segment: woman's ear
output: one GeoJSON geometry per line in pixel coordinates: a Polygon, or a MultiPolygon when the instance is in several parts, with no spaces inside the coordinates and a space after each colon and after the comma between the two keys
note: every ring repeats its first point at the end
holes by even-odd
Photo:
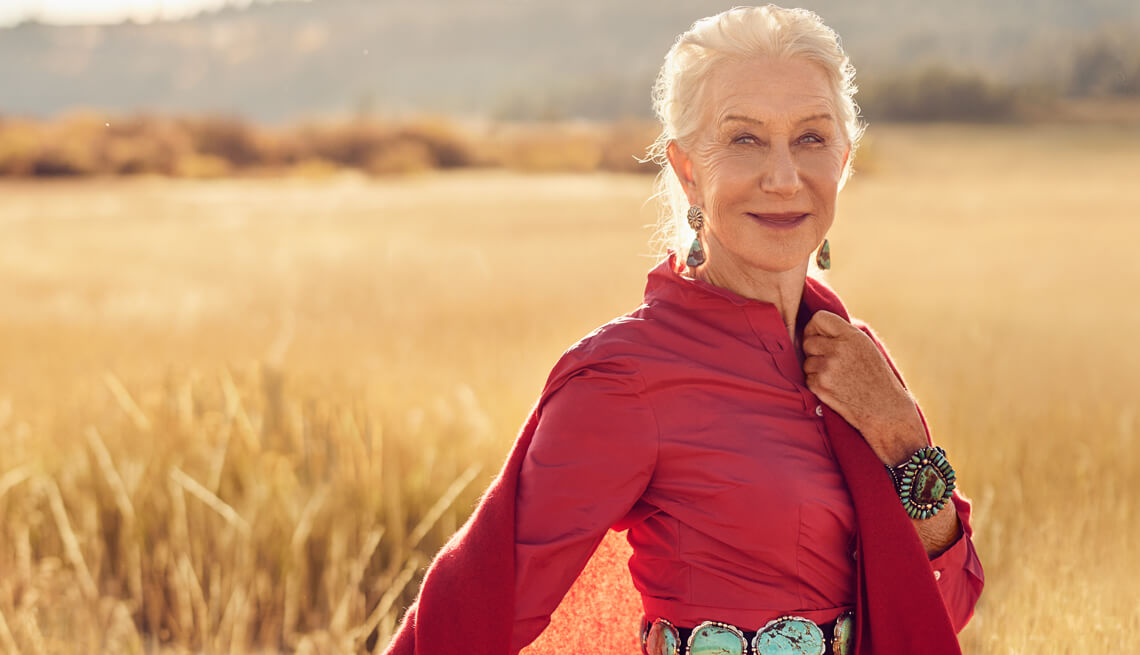
{"type": "Polygon", "coordinates": [[[696,190],[692,161],[689,157],[678,145],[676,141],[670,141],[666,151],[667,157],[673,170],[686,194],[690,205],[700,206],[701,203],[696,190]]]}

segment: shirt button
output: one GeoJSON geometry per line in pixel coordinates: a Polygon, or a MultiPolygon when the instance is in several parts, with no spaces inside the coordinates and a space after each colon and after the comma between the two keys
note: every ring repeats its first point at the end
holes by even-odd
{"type": "Polygon", "coordinates": [[[817,404],[816,408],[815,409],[815,413],[818,417],[822,417],[823,415],[823,410],[822,405],[817,404]]]}
{"type": "Polygon", "coordinates": [[[942,574],[941,570],[935,570],[933,574],[936,581],[941,579],[941,574],[942,574]]]}

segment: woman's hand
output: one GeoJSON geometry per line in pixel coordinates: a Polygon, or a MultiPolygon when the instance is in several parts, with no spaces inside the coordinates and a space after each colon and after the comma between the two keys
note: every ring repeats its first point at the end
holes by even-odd
{"type": "MultiPolygon", "coordinates": [[[[874,342],[861,330],[835,314],[818,310],[804,329],[803,349],[805,354],[804,369],[809,389],[860,432],[882,462],[894,467],[927,444],[926,432],[913,399],[903,386],[874,342]]],[[[911,519],[928,555],[933,557],[947,549],[961,535],[957,512],[950,506],[927,520],[911,519]]]]}
{"type": "Polygon", "coordinates": [[[861,330],[834,313],[818,310],[805,327],[802,346],[805,356],[803,367],[808,388],[862,434],[881,461],[892,466],[901,463],[914,452],[927,445],[925,430],[913,399],[898,379],[874,342],[861,330]]]}

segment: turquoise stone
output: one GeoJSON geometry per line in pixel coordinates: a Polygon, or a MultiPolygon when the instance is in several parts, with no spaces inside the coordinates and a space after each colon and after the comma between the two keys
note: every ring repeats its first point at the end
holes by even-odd
{"type": "Polygon", "coordinates": [[[824,636],[819,627],[807,620],[793,617],[773,621],[757,634],[753,641],[754,652],[758,655],[822,655],[825,651],[824,636]]]}
{"type": "Polygon", "coordinates": [[[915,452],[901,470],[901,478],[896,480],[897,488],[907,514],[916,519],[927,519],[934,515],[944,507],[956,486],[955,472],[946,459],[944,450],[937,447],[927,447],[915,452]]]}
{"type": "Polygon", "coordinates": [[[829,242],[825,238],[817,254],[817,258],[816,262],[818,267],[822,270],[829,270],[831,266],[831,262],[829,242]]]}
{"type": "Polygon", "coordinates": [[[914,503],[924,505],[932,504],[942,499],[948,487],[940,472],[933,464],[928,464],[921,467],[914,475],[912,484],[911,497],[914,503]]]}
{"type": "Polygon", "coordinates": [[[741,636],[724,627],[706,625],[695,630],[690,638],[690,649],[686,652],[690,655],[746,655],[746,643],[741,636]]]}
{"type": "Polygon", "coordinates": [[[695,268],[703,264],[706,260],[705,252],[699,238],[695,238],[690,246],[689,253],[686,262],[688,266],[695,268]]]}
{"type": "Polygon", "coordinates": [[[669,624],[656,621],[650,628],[646,641],[646,651],[651,655],[677,655],[680,650],[680,638],[675,628],[669,624]]]}
{"type": "Polygon", "coordinates": [[[837,619],[832,640],[832,648],[834,655],[853,655],[854,651],[854,619],[852,614],[848,612],[842,615],[837,619]]]}

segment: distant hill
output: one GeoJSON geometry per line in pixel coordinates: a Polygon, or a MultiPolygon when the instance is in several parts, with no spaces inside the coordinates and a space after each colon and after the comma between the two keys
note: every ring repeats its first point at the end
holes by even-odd
{"type": "MultiPolygon", "coordinates": [[[[176,22],[89,27],[62,27],[28,23],[0,31],[0,114],[51,115],[79,106],[119,111],[220,112],[269,122],[321,114],[430,112],[507,117],[611,117],[648,115],[649,86],[663,55],[677,34],[697,18],[720,11],[732,3],[697,0],[515,0],[492,2],[465,0],[319,0],[309,3],[256,4],[245,10],[230,9],[176,22]]],[[[1045,0],[1010,3],[979,0],[932,2],[921,0],[822,0],[806,3],[840,33],[862,76],[870,80],[938,61],[1015,82],[1057,79],[1074,48],[1101,31],[1140,35],[1140,3],[1135,0],[1045,0]]]]}

